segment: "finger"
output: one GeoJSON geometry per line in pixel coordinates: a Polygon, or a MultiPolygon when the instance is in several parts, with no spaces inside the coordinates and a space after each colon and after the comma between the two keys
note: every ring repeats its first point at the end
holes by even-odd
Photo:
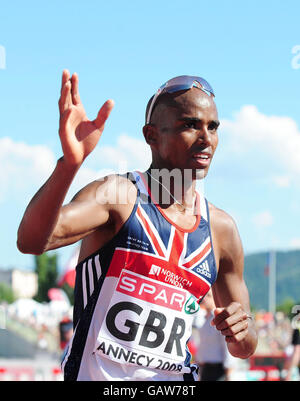
{"type": "Polygon", "coordinates": [[[71,93],[70,95],[71,89],[71,85],[70,81],[66,81],[64,85],[61,92],[61,96],[59,102],[59,106],[60,112],[61,114],[65,112],[66,110],[70,108],[71,104],[71,93]]]}
{"type": "Polygon", "coordinates": [[[230,327],[238,323],[238,322],[246,320],[247,316],[246,313],[241,310],[239,310],[232,315],[227,318],[216,324],[216,328],[221,331],[230,327]]]}
{"type": "Polygon", "coordinates": [[[222,335],[227,336],[233,336],[240,332],[248,329],[248,324],[247,320],[243,320],[245,321],[240,321],[236,324],[225,329],[221,330],[222,335]]]}
{"type": "Polygon", "coordinates": [[[214,316],[215,316],[213,320],[212,318],[211,324],[210,322],[211,326],[215,326],[216,324],[216,316],[217,316],[226,308],[216,308],[214,311],[214,316]]]}
{"type": "Polygon", "coordinates": [[[66,82],[70,80],[70,74],[68,70],[66,68],[65,70],[63,70],[62,76],[61,91],[62,94],[63,88],[66,82]]]}
{"type": "Polygon", "coordinates": [[[216,326],[224,320],[231,316],[231,315],[235,313],[239,310],[241,310],[241,306],[239,303],[235,302],[232,302],[228,307],[224,308],[216,308],[214,312],[215,316],[213,320],[214,321],[214,325],[216,326]]]}
{"type": "Polygon", "coordinates": [[[94,121],[94,123],[98,129],[103,129],[104,127],[104,125],[112,110],[114,106],[114,101],[110,99],[105,102],[99,111],[97,117],[94,121]]]}
{"type": "Polygon", "coordinates": [[[243,340],[246,336],[248,332],[248,330],[243,330],[233,336],[226,336],[225,339],[227,343],[237,343],[243,340]]]}
{"type": "Polygon", "coordinates": [[[72,88],[71,86],[71,91],[72,101],[74,105],[78,105],[80,102],[80,98],[78,88],[78,81],[79,83],[78,74],[76,73],[74,73],[71,78],[72,88]]]}
{"type": "Polygon", "coordinates": [[[60,117],[59,134],[60,137],[66,136],[68,132],[66,129],[67,124],[71,113],[72,113],[72,109],[69,109],[62,113],[60,117]]]}

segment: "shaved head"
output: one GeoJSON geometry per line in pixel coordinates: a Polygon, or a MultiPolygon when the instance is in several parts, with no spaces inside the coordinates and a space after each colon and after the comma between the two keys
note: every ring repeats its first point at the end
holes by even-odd
{"type": "MultiPolygon", "coordinates": [[[[177,93],[170,93],[164,92],[166,93],[161,94],[157,99],[152,110],[150,122],[151,124],[151,121],[155,121],[155,114],[157,118],[157,114],[159,113],[155,113],[156,110],[161,111],[162,107],[160,106],[170,107],[174,107],[174,109],[177,105],[175,98],[176,95],[178,95],[178,91],[177,93]]],[[[147,115],[151,104],[154,97],[154,94],[149,100],[147,104],[145,116],[145,120],[146,122],[147,115]]]]}
{"type": "MultiPolygon", "coordinates": [[[[216,107],[213,96],[208,95],[199,88],[191,88],[191,89],[179,91],[172,93],[162,93],[157,99],[152,110],[150,121],[150,124],[157,124],[162,119],[166,109],[171,108],[183,110],[189,106],[190,98],[190,91],[196,94],[197,101],[197,105],[202,108],[206,108],[211,106],[212,104],[216,107]]],[[[147,104],[145,118],[147,118],[148,111],[150,107],[154,94],[150,99],[147,104]]]]}

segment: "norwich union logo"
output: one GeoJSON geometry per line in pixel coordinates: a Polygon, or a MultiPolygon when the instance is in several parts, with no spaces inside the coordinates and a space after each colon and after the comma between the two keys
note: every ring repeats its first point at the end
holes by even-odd
{"type": "Polygon", "coordinates": [[[193,296],[190,296],[190,297],[186,302],[184,307],[185,313],[189,314],[193,314],[197,312],[199,312],[198,311],[200,307],[196,300],[193,296]]]}

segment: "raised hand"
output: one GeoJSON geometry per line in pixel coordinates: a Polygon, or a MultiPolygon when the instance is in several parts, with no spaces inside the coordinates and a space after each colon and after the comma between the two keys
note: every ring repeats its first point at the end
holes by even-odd
{"type": "Polygon", "coordinates": [[[68,70],[64,70],[62,76],[61,95],[59,101],[60,120],[59,129],[59,134],[65,161],[68,165],[77,166],[79,167],[87,156],[91,153],[96,146],[103,132],[105,123],[114,105],[114,101],[110,100],[105,102],[99,111],[95,120],[91,121],[87,118],[86,113],[80,99],[78,88],[78,76],[75,72],[71,78],[68,70]]]}

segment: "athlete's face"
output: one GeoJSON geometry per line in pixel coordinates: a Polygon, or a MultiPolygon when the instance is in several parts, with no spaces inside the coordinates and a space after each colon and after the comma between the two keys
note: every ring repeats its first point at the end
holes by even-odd
{"type": "Polygon", "coordinates": [[[197,88],[193,88],[187,91],[179,92],[174,95],[175,105],[171,107],[164,104],[158,104],[151,119],[152,125],[144,130],[145,136],[152,149],[153,159],[153,166],[157,168],[162,168],[173,169],[177,168],[181,170],[188,169],[192,170],[194,178],[202,178],[206,176],[215,151],[218,143],[218,138],[217,129],[219,125],[217,109],[213,97],[209,96],[201,90],[197,88]]]}

